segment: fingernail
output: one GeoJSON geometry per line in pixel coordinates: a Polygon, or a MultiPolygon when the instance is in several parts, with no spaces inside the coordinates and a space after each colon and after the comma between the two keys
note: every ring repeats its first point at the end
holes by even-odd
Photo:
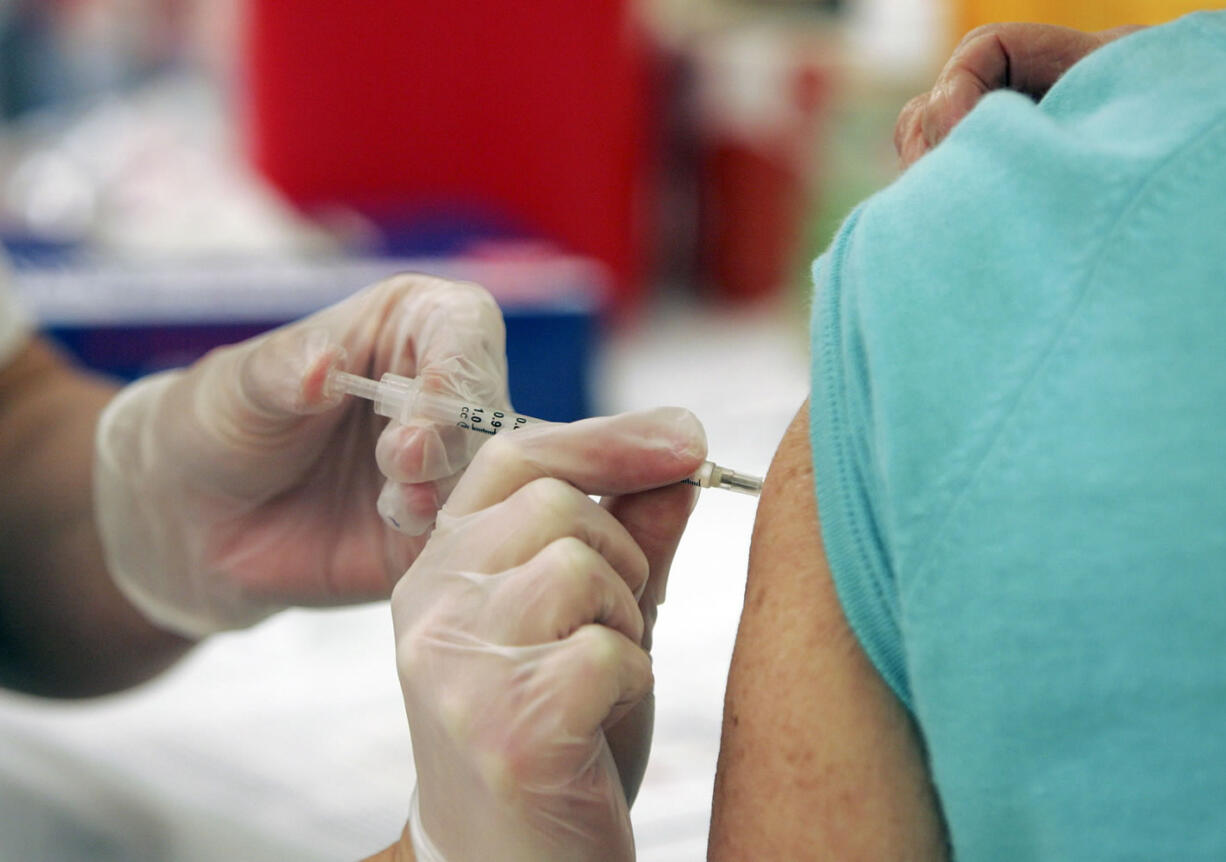
{"type": "Polygon", "coordinates": [[[424,534],[434,522],[434,511],[432,507],[429,518],[420,513],[412,511],[406,504],[404,497],[404,487],[393,482],[387,482],[379,494],[376,505],[377,511],[384,522],[397,531],[408,536],[418,536],[424,534]]]}
{"type": "Polygon", "coordinates": [[[940,82],[930,91],[928,100],[922,108],[920,125],[922,134],[922,139],[928,149],[934,146],[944,137],[942,109],[941,111],[942,101],[948,97],[948,82],[940,82]]]}
{"type": "Polygon", "coordinates": [[[344,364],[345,350],[335,343],[331,333],[323,329],[311,328],[302,333],[298,347],[300,376],[297,397],[298,409],[303,412],[313,412],[334,407],[342,400],[343,395],[329,391],[327,386],[331,369],[344,364]]]}

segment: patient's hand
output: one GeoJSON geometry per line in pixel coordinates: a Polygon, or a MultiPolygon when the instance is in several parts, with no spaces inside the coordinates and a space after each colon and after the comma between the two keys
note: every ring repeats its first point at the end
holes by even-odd
{"type": "Polygon", "coordinates": [[[894,141],[904,170],[944,139],[957,123],[990,91],[1008,88],[1039,100],[1071,66],[1102,45],[1142,28],[1129,26],[1092,33],[1051,25],[1034,23],[996,23],[974,29],[963,38],[940,73],[931,90],[913,98],[903,108],[896,123],[894,141]]]}
{"type": "Polygon", "coordinates": [[[627,798],[636,789],[651,725],[640,713],[654,681],[643,639],[673,553],[692,506],[695,488],[674,484],[700,466],[706,451],[701,426],[684,410],[661,410],[563,425],[533,427],[492,438],[479,453],[440,514],[434,535],[392,594],[398,661],[419,778],[407,834],[419,860],[606,860],[634,858],[627,798]],[[619,762],[604,731],[628,743],[619,762]],[[614,495],[597,505],[587,494],[614,495]]]}

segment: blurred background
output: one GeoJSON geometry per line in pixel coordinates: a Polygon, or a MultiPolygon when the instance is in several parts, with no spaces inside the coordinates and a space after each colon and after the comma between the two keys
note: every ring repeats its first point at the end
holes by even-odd
{"type": "MultiPolygon", "coordinates": [[[[969,28],[995,20],[1041,20],[1089,29],[1161,21],[1217,3],[1186,0],[612,0],[448,0],[0,0],[0,240],[29,314],[82,363],[125,379],[188,362],[208,349],[314,311],[383,276],[409,268],[478,281],[494,291],[507,317],[512,396],[518,410],[558,421],[669,402],[692,408],[707,424],[713,458],[742,471],[764,473],[779,437],[807,392],[808,267],[853,205],[895,177],[892,125],[905,100],[928,86],[957,39],[969,28]]],[[[375,851],[399,834],[414,779],[384,606],[325,613],[290,612],[247,632],[216,637],[166,677],[136,692],[83,704],[51,704],[0,694],[0,860],[348,859],[375,851]]],[[[655,753],[634,814],[641,859],[662,862],[703,858],[726,672],[743,591],[753,500],[707,492],[679,551],[654,647],[659,708],[655,753]]]]}

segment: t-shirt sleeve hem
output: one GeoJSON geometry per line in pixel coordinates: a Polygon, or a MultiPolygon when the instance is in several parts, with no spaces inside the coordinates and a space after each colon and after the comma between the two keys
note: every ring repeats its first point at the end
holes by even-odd
{"type": "Polygon", "coordinates": [[[822,538],[836,591],[849,624],[877,671],[908,710],[912,708],[895,602],[889,595],[890,576],[884,550],[873,537],[880,535],[871,522],[872,515],[864,495],[865,479],[851,452],[852,434],[858,433],[848,411],[847,391],[849,374],[842,343],[844,291],[843,263],[864,206],[850,215],[828,252],[814,263],[815,294],[811,335],[813,372],[810,405],[810,433],[822,538]]]}

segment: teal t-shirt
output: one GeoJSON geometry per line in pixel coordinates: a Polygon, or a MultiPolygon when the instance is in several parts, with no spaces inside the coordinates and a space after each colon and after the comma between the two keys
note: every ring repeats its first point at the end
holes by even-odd
{"type": "Polygon", "coordinates": [[[939,147],[853,213],[815,269],[811,426],[823,538],[844,611],[873,663],[919,723],[958,860],[1226,860],[1226,13],[1199,13],[1111,44],[1072,68],[1040,104],[1008,91],[988,95],[939,147]]]}

